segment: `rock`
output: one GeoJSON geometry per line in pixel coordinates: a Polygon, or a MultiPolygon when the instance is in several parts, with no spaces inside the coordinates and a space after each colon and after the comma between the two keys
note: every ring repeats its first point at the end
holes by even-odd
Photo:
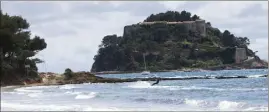
{"type": "Polygon", "coordinates": [[[219,79],[226,79],[239,78],[249,78],[246,76],[218,76],[214,78],[219,79]]]}
{"type": "Polygon", "coordinates": [[[262,77],[268,77],[268,75],[261,75],[263,76],[259,76],[262,77]]]}

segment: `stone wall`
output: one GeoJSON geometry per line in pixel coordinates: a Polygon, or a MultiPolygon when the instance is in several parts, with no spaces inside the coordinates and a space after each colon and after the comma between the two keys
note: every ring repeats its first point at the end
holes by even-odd
{"type": "Polygon", "coordinates": [[[124,27],[124,31],[123,35],[128,38],[129,37],[131,36],[133,31],[137,30],[137,28],[141,27],[137,25],[129,25],[124,27]]]}
{"type": "Polygon", "coordinates": [[[244,48],[236,48],[235,55],[235,63],[240,63],[246,60],[247,60],[248,56],[247,58],[246,52],[246,49],[244,48]]]}
{"type": "Polygon", "coordinates": [[[197,20],[195,21],[191,21],[175,22],[169,22],[163,21],[147,22],[141,22],[137,24],[129,25],[124,27],[124,33],[123,35],[128,37],[129,36],[135,31],[139,28],[140,28],[141,25],[151,25],[159,23],[168,25],[183,24],[187,29],[188,30],[193,30],[199,32],[200,35],[204,37],[206,36],[206,25],[205,20],[197,20]]]}
{"type": "Polygon", "coordinates": [[[196,29],[202,36],[206,36],[206,25],[205,20],[199,20],[195,21],[196,25],[196,29]]]}

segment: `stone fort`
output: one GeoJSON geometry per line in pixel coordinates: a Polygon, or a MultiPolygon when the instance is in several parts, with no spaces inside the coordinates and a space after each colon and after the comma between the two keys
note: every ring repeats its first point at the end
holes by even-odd
{"type": "Polygon", "coordinates": [[[244,48],[236,48],[235,53],[235,63],[241,63],[249,58],[247,56],[246,53],[246,49],[244,48]]]}
{"type": "Polygon", "coordinates": [[[174,22],[161,21],[147,22],[141,22],[137,24],[126,26],[124,28],[124,35],[130,35],[131,32],[134,31],[142,25],[151,25],[160,23],[162,24],[173,25],[180,24],[184,25],[187,29],[188,30],[193,30],[198,32],[201,36],[205,37],[206,35],[206,25],[205,20],[198,19],[200,20],[192,21],[186,21],[180,22],[182,21],[174,22]]]}

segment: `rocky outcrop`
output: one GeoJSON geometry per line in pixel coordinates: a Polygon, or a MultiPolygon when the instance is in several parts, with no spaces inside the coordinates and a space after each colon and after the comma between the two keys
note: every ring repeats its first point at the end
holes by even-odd
{"type": "MultiPolygon", "coordinates": [[[[77,72],[79,73],[74,73],[71,79],[67,80],[66,80],[63,78],[59,79],[61,80],[56,80],[56,82],[54,83],[37,83],[27,84],[27,86],[34,86],[51,85],[56,85],[73,84],[90,83],[119,83],[128,82],[145,81],[156,81],[157,79],[162,80],[187,80],[204,79],[226,79],[243,78],[250,78],[247,76],[218,76],[212,77],[212,76],[192,77],[174,78],[159,78],[155,77],[149,78],[131,78],[125,79],[109,78],[105,78],[96,76],[93,74],[89,72],[77,72]]],[[[261,77],[268,77],[268,75],[261,75],[263,76],[258,76],[261,77]]]]}

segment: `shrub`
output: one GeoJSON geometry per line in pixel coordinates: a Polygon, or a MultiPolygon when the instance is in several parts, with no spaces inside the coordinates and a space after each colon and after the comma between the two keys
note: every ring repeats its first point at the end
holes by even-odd
{"type": "Polygon", "coordinates": [[[67,79],[67,80],[71,78],[72,78],[72,74],[73,74],[72,70],[70,68],[66,68],[68,69],[65,69],[64,76],[65,74],[65,79],[67,79]]]}

